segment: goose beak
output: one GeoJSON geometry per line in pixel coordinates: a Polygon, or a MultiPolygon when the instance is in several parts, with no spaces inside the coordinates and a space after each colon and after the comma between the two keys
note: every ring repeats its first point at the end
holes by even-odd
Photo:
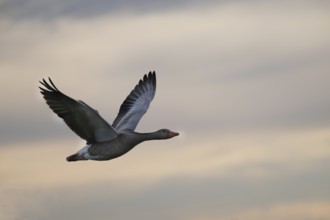
{"type": "Polygon", "coordinates": [[[170,138],[180,135],[178,134],[180,133],[170,131],[169,130],[168,135],[170,138]]]}

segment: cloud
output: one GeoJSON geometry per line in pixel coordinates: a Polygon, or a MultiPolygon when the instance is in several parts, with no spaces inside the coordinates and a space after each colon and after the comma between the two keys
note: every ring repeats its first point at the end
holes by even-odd
{"type": "MultiPolygon", "coordinates": [[[[319,201],[315,202],[301,202],[284,204],[280,204],[269,207],[262,209],[254,209],[245,211],[245,212],[224,217],[227,219],[252,219],[256,220],[267,219],[273,220],[272,219],[294,220],[305,219],[303,218],[312,219],[326,219],[330,217],[330,213],[329,211],[330,205],[328,201],[319,201]]],[[[212,219],[214,218],[209,218],[212,219]]]]}
{"type": "Polygon", "coordinates": [[[322,163],[330,157],[330,152],[328,146],[329,129],[319,130],[302,131],[294,133],[273,132],[227,135],[204,135],[204,138],[189,137],[165,142],[148,142],[140,145],[123,157],[104,163],[90,161],[77,163],[65,163],[65,157],[82,147],[83,143],[70,140],[51,140],[36,142],[28,142],[17,144],[13,144],[1,150],[1,164],[0,173],[4,176],[3,183],[6,187],[44,188],[49,189],[79,186],[97,182],[110,181],[120,186],[133,182],[135,187],[149,186],[160,182],[165,179],[169,179],[179,176],[190,176],[201,179],[212,177],[242,179],[246,181],[272,181],[281,177],[287,177],[293,174],[308,173],[316,169],[313,164],[318,161],[322,163]],[[24,161],[24,167],[21,166],[24,161]],[[107,173],[112,175],[103,175],[107,173]],[[313,150],[310,146],[314,146],[313,150]]]}
{"type": "Polygon", "coordinates": [[[148,0],[138,1],[113,1],[97,0],[92,2],[85,0],[79,1],[75,0],[70,2],[61,0],[56,2],[48,0],[44,1],[33,0],[28,2],[23,2],[19,0],[4,1],[1,2],[2,6],[0,12],[8,17],[17,20],[31,19],[33,20],[44,21],[55,20],[62,17],[65,17],[77,19],[86,19],[106,14],[131,13],[137,14],[173,10],[177,10],[178,8],[182,8],[194,6],[203,6],[220,2],[227,2],[222,0],[221,1],[211,0],[203,1],[202,5],[199,1],[189,1],[185,0],[175,1],[152,1],[148,0]]]}
{"type": "MultiPolygon", "coordinates": [[[[24,20],[14,20],[2,11],[0,45],[1,80],[0,85],[1,112],[0,117],[0,175],[1,179],[0,218],[13,219],[90,219],[97,215],[104,218],[131,219],[185,219],[268,218],[280,219],[302,217],[296,210],[303,209],[306,216],[327,218],[329,176],[329,102],[329,51],[328,6],[320,1],[282,2],[239,1],[215,4],[210,7],[191,7],[140,13],[101,13],[97,16],[87,17],[77,9],[74,19],[66,3],[56,5],[53,14],[47,9],[48,5],[38,5],[32,0],[26,8],[16,10],[24,20]],[[66,163],[64,158],[85,144],[66,125],[49,110],[38,91],[38,80],[49,75],[63,92],[94,107],[110,122],[114,119],[121,103],[142,76],[150,70],[157,70],[157,94],[149,110],[138,127],[138,131],[152,131],[164,126],[185,134],[169,141],[144,143],[123,157],[107,162],[66,163]],[[57,19],[40,21],[40,13],[48,13],[57,19]],[[30,19],[34,7],[38,7],[36,19],[30,19]],[[122,212],[122,207],[128,207],[130,212],[122,212]]],[[[13,0],[10,7],[17,9],[13,0]]]]}
{"type": "Polygon", "coordinates": [[[276,3],[258,4],[234,3],[224,5],[220,4],[215,7],[139,15],[102,16],[87,20],[62,18],[46,26],[42,23],[28,21],[17,24],[7,19],[2,20],[3,33],[1,37],[1,61],[3,81],[0,96],[3,103],[1,118],[1,139],[5,142],[54,136],[71,137],[64,125],[49,126],[55,122],[37,91],[38,81],[43,77],[51,76],[59,88],[72,97],[83,100],[99,110],[101,114],[111,122],[115,116],[122,101],[142,76],[150,70],[156,70],[158,74],[158,91],[149,111],[142,121],[139,130],[154,130],[161,126],[173,128],[183,128],[188,132],[223,130],[291,128],[329,125],[329,88],[327,84],[329,65],[327,61],[329,54],[327,23],[328,13],[317,5],[302,4],[293,9],[290,3],[284,11],[276,3]],[[176,111],[170,110],[175,102],[176,111]]]}
{"type": "Polygon", "coordinates": [[[328,137],[329,130],[300,131],[295,134],[281,133],[245,134],[221,137],[217,135],[206,137],[202,140],[198,137],[166,142],[147,142],[120,158],[106,162],[86,162],[68,163],[64,161],[65,156],[72,153],[74,146],[80,145],[69,140],[32,143],[0,149],[1,161],[0,171],[2,181],[1,204],[6,204],[3,215],[14,216],[16,220],[24,217],[31,219],[39,218],[48,219],[61,219],[66,217],[73,219],[89,219],[96,214],[102,218],[114,217],[122,219],[130,219],[134,216],[138,219],[169,219],[210,219],[231,217],[242,218],[255,216],[257,220],[265,216],[289,218],[294,217],[298,219],[301,215],[317,217],[327,217],[328,195],[327,191],[330,179],[327,175],[330,154],[328,137]],[[305,207],[303,214],[298,214],[299,207],[305,207]],[[122,212],[122,207],[126,207],[130,212],[122,212]],[[26,202],[26,198],[33,198],[32,202],[26,202]]]}
{"type": "Polygon", "coordinates": [[[101,219],[110,216],[122,219],[131,219],[133,215],[138,219],[165,219],[169,217],[173,219],[206,219],[232,217],[255,216],[260,219],[264,216],[281,216],[285,219],[291,217],[299,218],[298,207],[306,207],[303,214],[322,217],[329,215],[324,211],[327,204],[329,179],[326,174],[329,167],[329,129],[321,130],[300,131],[294,134],[285,132],[277,133],[257,133],[223,136],[215,135],[202,138],[192,137],[164,142],[149,142],[139,146],[121,158],[106,162],[89,161],[73,163],[64,162],[65,156],[72,153],[80,144],[70,140],[27,143],[0,149],[1,161],[0,171],[2,182],[2,187],[0,204],[5,208],[1,214],[6,217],[33,219],[37,217],[49,219],[57,219],[67,217],[74,219],[88,219],[97,213],[101,219]],[[122,212],[119,207],[128,207],[131,212],[122,212]],[[26,202],[26,198],[33,198],[32,202],[26,202]]]}
{"type": "Polygon", "coordinates": [[[226,0],[207,0],[202,2],[194,0],[159,1],[159,0],[150,1],[152,0],[135,1],[131,0],[127,1],[114,1],[96,0],[92,2],[85,0],[73,0],[69,2],[68,1],[60,0],[55,2],[48,0],[41,1],[35,0],[31,0],[27,2],[20,0],[2,0],[0,3],[1,4],[0,13],[2,16],[19,22],[28,20],[32,20],[40,22],[52,22],[62,18],[75,19],[89,19],[106,15],[131,14],[137,15],[151,13],[160,13],[183,10],[201,8],[209,8],[216,5],[222,5],[224,6],[234,4],[269,5],[277,7],[295,8],[300,5],[305,5],[309,7],[327,7],[329,6],[327,2],[322,0],[312,1],[308,0],[300,1],[299,4],[294,0],[288,1],[276,1],[276,5],[273,1],[262,2],[258,0],[241,1],[241,0],[230,1],[226,0]]]}

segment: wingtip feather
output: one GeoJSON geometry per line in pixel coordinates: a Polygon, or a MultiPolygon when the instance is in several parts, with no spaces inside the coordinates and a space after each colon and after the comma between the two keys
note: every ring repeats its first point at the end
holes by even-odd
{"type": "Polygon", "coordinates": [[[47,92],[57,92],[61,93],[60,92],[57,88],[49,76],[48,78],[49,82],[43,78],[42,81],[39,81],[40,84],[44,86],[44,89],[43,87],[39,87],[44,93],[47,92]]]}

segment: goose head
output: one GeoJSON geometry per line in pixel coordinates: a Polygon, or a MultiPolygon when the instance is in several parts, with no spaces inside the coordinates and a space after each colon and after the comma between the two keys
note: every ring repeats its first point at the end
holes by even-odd
{"type": "Polygon", "coordinates": [[[161,129],[156,132],[156,133],[159,139],[167,139],[172,138],[179,135],[179,133],[171,131],[168,129],[161,129]]]}

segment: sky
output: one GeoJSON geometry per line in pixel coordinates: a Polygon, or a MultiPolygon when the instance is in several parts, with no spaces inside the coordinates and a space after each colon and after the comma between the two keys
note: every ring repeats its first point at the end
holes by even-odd
{"type": "Polygon", "coordinates": [[[181,220],[326,220],[330,219],[330,73],[330,2],[323,0],[261,0],[153,1],[104,1],[0,0],[0,101],[0,219],[13,220],[102,219],[181,220]],[[38,86],[41,79],[50,77],[59,89],[66,94],[89,104],[111,123],[118,113],[120,104],[143,76],[154,69],[157,74],[157,91],[148,111],[137,127],[138,132],[149,132],[164,128],[180,132],[180,136],[167,140],[142,143],[122,157],[108,161],[87,161],[68,163],[65,158],[82,148],[86,143],[73,133],[46,105],[39,92],[38,86]]]}

